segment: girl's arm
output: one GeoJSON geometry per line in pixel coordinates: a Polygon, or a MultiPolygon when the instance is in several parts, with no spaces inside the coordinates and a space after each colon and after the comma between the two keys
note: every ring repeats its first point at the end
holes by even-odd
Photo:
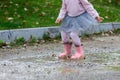
{"type": "Polygon", "coordinates": [[[99,16],[98,12],[94,9],[93,5],[89,2],[87,1],[89,0],[80,0],[81,3],[85,9],[91,16],[95,18],[99,16]]]}
{"type": "Polygon", "coordinates": [[[63,19],[65,16],[67,11],[66,10],[66,5],[64,0],[62,0],[62,6],[60,10],[60,12],[58,18],[63,19]]]}
{"type": "Polygon", "coordinates": [[[64,1],[65,0],[62,0],[62,7],[61,7],[59,15],[55,22],[57,24],[59,24],[65,16],[67,11],[66,10],[66,5],[64,1]]]}

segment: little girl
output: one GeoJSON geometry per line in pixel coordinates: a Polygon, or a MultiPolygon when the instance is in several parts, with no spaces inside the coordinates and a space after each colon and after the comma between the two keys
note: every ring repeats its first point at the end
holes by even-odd
{"type": "Polygon", "coordinates": [[[70,57],[70,59],[81,59],[85,58],[84,53],[81,42],[79,38],[79,35],[81,31],[85,31],[86,30],[92,25],[96,24],[98,22],[102,22],[103,19],[101,18],[90,2],[87,1],[89,0],[62,0],[62,7],[59,14],[58,18],[57,18],[55,23],[59,24],[62,20],[62,23],[60,29],[62,40],[64,47],[64,52],[62,53],[57,57],[62,58],[70,57]],[[72,44],[69,39],[70,38],[71,38],[75,46],[75,51],[76,51],[75,55],[72,55],[71,50],[72,44]]]}

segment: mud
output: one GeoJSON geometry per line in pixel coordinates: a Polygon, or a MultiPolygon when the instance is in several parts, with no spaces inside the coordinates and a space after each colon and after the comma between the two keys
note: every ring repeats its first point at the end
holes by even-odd
{"type": "MultiPolygon", "coordinates": [[[[0,49],[0,80],[120,80],[120,35],[116,35],[118,36],[99,37],[93,37],[93,39],[83,40],[85,55],[86,55],[86,59],[84,60],[77,60],[75,61],[67,59],[68,60],[61,60],[57,57],[59,53],[63,51],[62,45],[61,42],[48,43],[40,44],[33,46],[22,47],[10,49],[0,49]]],[[[74,49],[74,45],[73,48],[73,53],[75,52],[74,49]]]]}

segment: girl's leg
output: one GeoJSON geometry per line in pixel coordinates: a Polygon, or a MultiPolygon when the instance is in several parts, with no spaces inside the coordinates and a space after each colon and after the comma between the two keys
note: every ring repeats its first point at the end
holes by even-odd
{"type": "Polygon", "coordinates": [[[77,32],[72,32],[71,31],[70,36],[72,39],[75,46],[80,46],[81,44],[81,42],[77,32]]]}
{"type": "Polygon", "coordinates": [[[71,50],[72,44],[69,40],[69,33],[66,33],[62,31],[61,34],[62,40],[64,47],[64,52],[59,55],[58,57],[61,58],[66,58],[71,56],[71,50]]]}
{"type": "Polygon", "coordinates": [[[68,33],[61,31],[61,36],[63,44],[64,43],[68,43],[69,41],[69,33],[68,33]]]}
{"type": "Polygon", "coordinates": [[[72,32],[71,31],[70,36],[72,39],[75,46],[75,51],[76,51],[75,55],[71,56],[71,59],[82,59],[80,58],[84,59],[84,53],[81,43],[80,39],[77,32],[72,32]]]}

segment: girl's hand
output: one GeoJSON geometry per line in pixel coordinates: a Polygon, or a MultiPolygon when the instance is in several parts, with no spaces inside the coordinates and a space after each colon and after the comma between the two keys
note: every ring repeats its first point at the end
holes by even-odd
{"type": "Polygon", "coordinates": [[[55,22],[57,24],[58,24],[63,20],[61,18],[57,18],[55,22]]]}
{"type": "Polygon", "coordinates": [[[96,22],[102,22],[104,19],[105,18],[99,17],[94,18],[98,21],[96,22]]]}

